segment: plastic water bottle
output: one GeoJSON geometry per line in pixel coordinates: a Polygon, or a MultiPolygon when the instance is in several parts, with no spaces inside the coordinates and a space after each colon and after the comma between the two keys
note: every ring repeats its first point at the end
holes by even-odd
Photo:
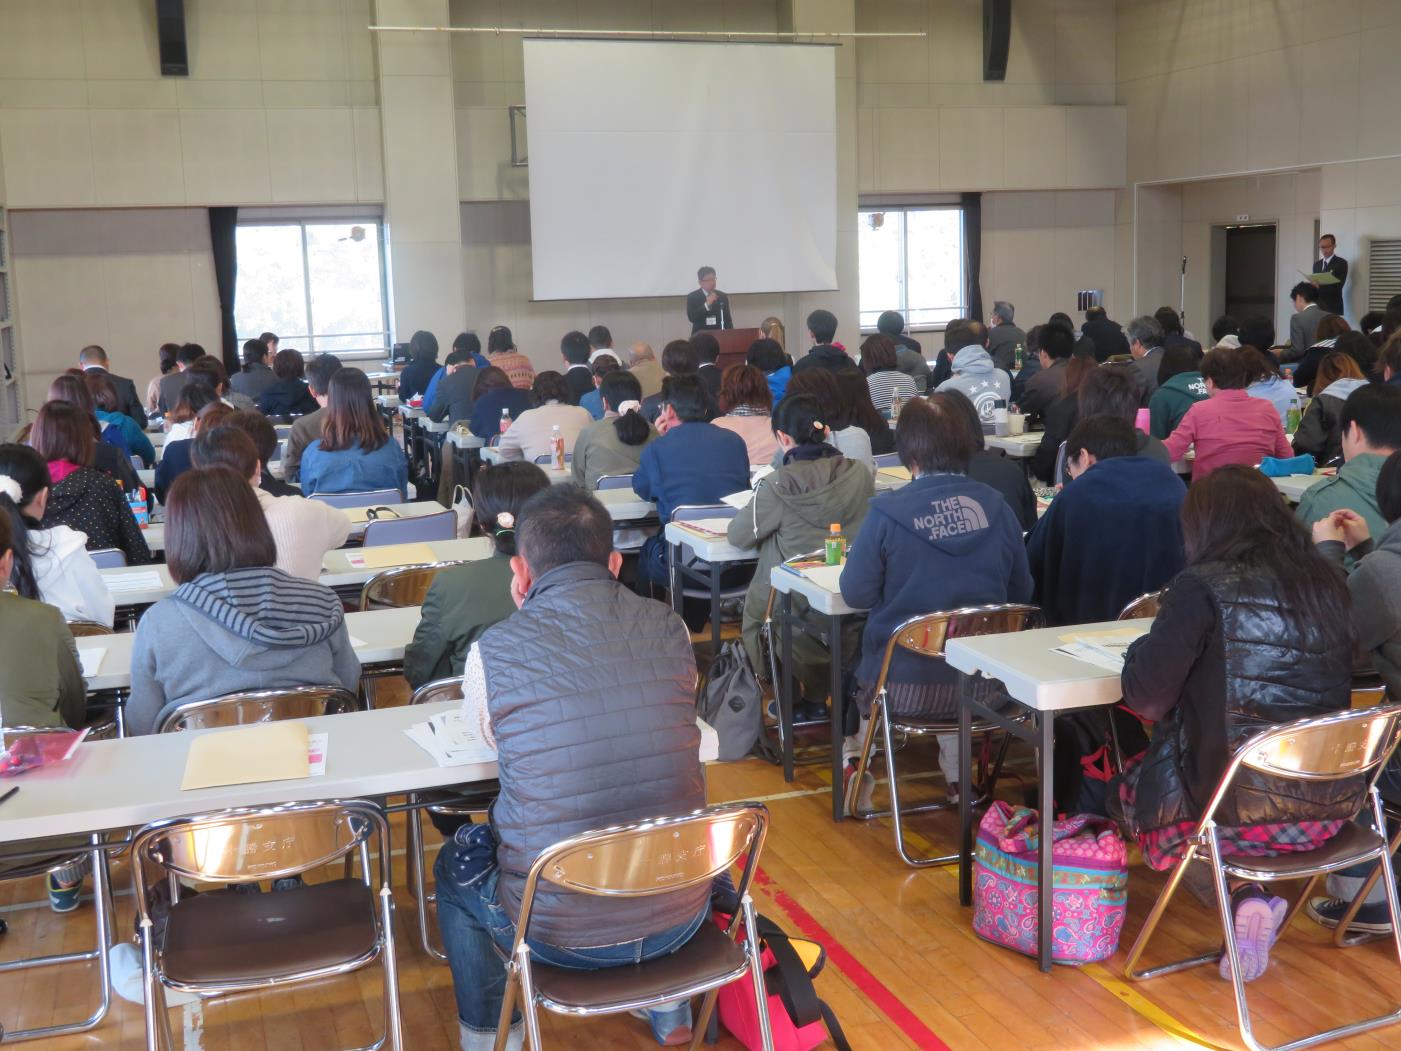
{"type": "Polygon", "coordinates": [[[503,407],[501,414],[499,429],[499,433],[505,434],[509,428],[512,422],[509,409],[503,407]]]}
{"type": "Polygon", "coordinates": [[[1300,425],[1302,416],[1300,397],[1296,394],[1292,397],[1286,412],[1286,431],[1291,436],[1296,433],[1300,425]]]}
{"type": "Polygon", "coordinates": [[[902,401],[898,389],[893,392],[889,418],[892,427],[897,423],[902,406],[902,401]]]}
{"type": "Polygon", "coordinates": [[[1018,342],[1014,346],[1014,371],[1019,372],[1024,368],[1024,349],[1022,343],[1018,342]]]}
{"type": "Polygon", "coordinates": [[[565,466],[565,457],[564,440],[559,425],[553,425],[550,440],[550,445],[552,462],[555,469],[562,471],[565,466]]]}
{"type": "Polygon", "coordinates": [[[841,523],[832,523],[829,527],[829,532],[824,545],[825,562],[826,566],[839,566],[844,563],[846,550],[846,541],[841,531],[841,523]]]}

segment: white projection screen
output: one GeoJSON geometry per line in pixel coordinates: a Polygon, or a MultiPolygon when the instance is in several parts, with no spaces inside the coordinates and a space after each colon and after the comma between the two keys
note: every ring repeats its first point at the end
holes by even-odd
{"type": "Polygon", "coordinates": [[[680,296],[695,288],[697,267],[715,266],[721,290],[737,294],[836,289],[836,160],[835,49],[827,46],[527,38],[524,43],[533,287],[535,300],[680,296]]]}

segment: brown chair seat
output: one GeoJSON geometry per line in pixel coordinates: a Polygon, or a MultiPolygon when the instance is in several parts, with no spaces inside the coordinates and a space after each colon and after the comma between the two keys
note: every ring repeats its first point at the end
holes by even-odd
{"type": "Polygon", "coordinates": [[[1223,859],[1227,869],[1237,868],[1264,873],[1294,872],[1314,866],[1325,867],[1338,864],[1376,845],[1376,833],[1350,821],[1339,833],[1322,845],[1310,851],[1289,852],[1266,857],[1240,856],[1228,856],[1223,859]]]}
{"type": "Polygon", "coordinates": [[[532,961],[531,972],[536,990],[543,1002],[555,1009],[601,1011],[619,1008],[630,1001],[674,999],[701,983],[719,985],[746,974],[745,951],[708,920],[686,944],[672,954],[637,965],[628,965],[589,971],[558,968],[532,961]]]}
{"type": "Polygon", "coordinates": [[[373,891],[359,880],[345,879],[259,895],[220,891],[185,898],[170,908],[162,955],[162,971],[173,982],[192,985],[219,985],[301,974],[352,962],[372,954],[377,942],[376,909],[373,891]]]}

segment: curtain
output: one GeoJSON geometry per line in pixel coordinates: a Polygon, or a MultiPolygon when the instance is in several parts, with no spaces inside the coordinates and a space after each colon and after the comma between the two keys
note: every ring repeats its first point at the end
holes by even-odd
{"type": "Polygon", "coordinates": [[[964,282],[965,316],[980,320],[984,318],[980,284],[981,246],[981,193],[974,192],[961,194],[964,231],[964,282]]]}
{"type": "Polygon", "coordinates": [[[222,337],[222,359],[230,376],[239,371],[240,359],[234,315],[237,267],[236,248],[236,226],[238,210],[234,207],[208,208],[213,259],[220,306],[222,337]]]}

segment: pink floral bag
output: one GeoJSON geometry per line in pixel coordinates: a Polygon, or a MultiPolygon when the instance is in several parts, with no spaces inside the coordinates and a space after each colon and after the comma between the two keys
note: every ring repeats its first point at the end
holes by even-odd
{"type": "MultiPolygon", "coordinates": [[[[1127,848],[1111,820],[1092,815],[1080,815],[1053,823],[1053,958],[1056,963],[1080,964],[1104,960],[1116,951],[1125,916],[1127,893],[1127,848]]],[[[1037,954],[1039,816],[1035,810],[998,801],[991,806],[980,822],[974,858],[974,930],[980,937],[1028,955],[1037,954]]]]}

